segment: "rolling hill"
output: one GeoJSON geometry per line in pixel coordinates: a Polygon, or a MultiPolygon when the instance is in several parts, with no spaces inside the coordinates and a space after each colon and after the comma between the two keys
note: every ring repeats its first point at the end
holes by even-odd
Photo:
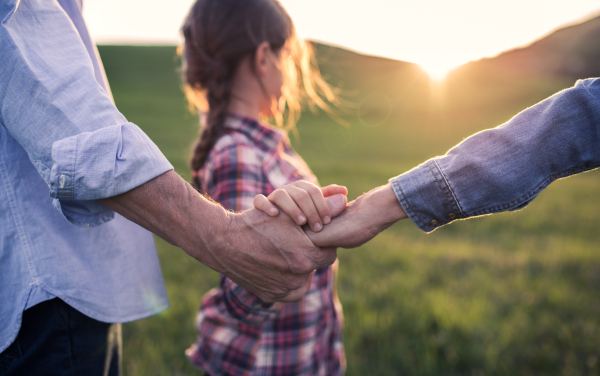
{"type": "Polygon", "coordinates": [[[600,76],[600,16],[587,21],[559,29],[529,45],[504,52],[493,58],[488,58],[467,64],[461,69],[490,69],[519,74],[541,73],[557,75],[575,78],[584,78],[600,76]]]}

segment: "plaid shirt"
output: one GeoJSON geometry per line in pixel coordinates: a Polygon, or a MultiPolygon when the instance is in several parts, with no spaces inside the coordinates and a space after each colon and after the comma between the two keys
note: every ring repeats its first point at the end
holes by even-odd
{"type": "MultiPolygon", "coordinates": [[[[211,375],[342,375],[345,367],[345,361],[341,335],[342,313],[335,289],[335,266],[317,269],[310,289],[304,299],[298,302],[268,304],[221,274],[219,287],[208,292],[204,297],[196,319],[196,324],[199,335],[197,341],[186,353],[191,363],[211,375]]],[[[237,211],[252,208],[254,197],[258,194],[270,194],[274,189],[302,178],[317,183],[316,179],[302,159],[292,150],[287,136],[284,132],[251,119],[231,116],[226,120],[224,133],[219,139],[210,154],[206,165],[198,172],[203,185],[201,189],[226,208],[237,211]]]]}

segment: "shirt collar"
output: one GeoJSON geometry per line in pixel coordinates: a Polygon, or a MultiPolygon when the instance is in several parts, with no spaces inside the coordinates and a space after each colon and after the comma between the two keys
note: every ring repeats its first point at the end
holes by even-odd
{"type": "Polygon", "coordinates": [[[277,147],[280,142],[289,143],[287,133],[283,130],[260,122],[254,119],[235,114],[230,113],[225,121],[225,128],[239,132],[245,135],[252,140],[266,149],[272,149],[277,147]]]}

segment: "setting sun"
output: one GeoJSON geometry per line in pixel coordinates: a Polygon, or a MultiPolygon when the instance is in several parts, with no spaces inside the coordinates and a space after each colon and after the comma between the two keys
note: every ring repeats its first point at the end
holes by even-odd
{"type": "Polygon", "coordinates": [[[419,63],[420,68],[426,72],[432,80],[437,81],[443,81],[451,70],[455,69],[455,65],[446,64],[442,61],[438,61],[434,62],[419,63]]]}

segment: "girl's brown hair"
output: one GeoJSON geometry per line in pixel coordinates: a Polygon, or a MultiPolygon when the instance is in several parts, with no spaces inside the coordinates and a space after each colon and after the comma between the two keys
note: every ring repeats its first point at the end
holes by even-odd
{"type": "MultiPolygon", "coordinates": [[[[331,110],[324,99],[335,104],[337,100],[331,87],[322,79],[317,68],[312,48],[309,44],[297,38],[292,20],[277,0],[197,0],[191,9],[183,27],[183,33],[185,40],[183,48],[183,73],[185,84],[184,89],[191,106],[201,110],[209,110],[190,162],[193,175],[192,184],[200,191],[201,182],[195,173],[203,167],[211,150],[222,132],[231,98],[234,73],[241,61],[247,56],[254,56],[257,47],[264,41],[269,42],[272,51],[278,52],[287,44],[290,50],[290,57],[281,62],[284,81],[279,107],[275,117],[276,125],[283,126],[285,116],[288,128],[293,128],[304,104],[314,110],[319,107],[331,114],[331,110]]],[[[257,73],[257,77],[262,88],[262,83],[257,73]]]]}

